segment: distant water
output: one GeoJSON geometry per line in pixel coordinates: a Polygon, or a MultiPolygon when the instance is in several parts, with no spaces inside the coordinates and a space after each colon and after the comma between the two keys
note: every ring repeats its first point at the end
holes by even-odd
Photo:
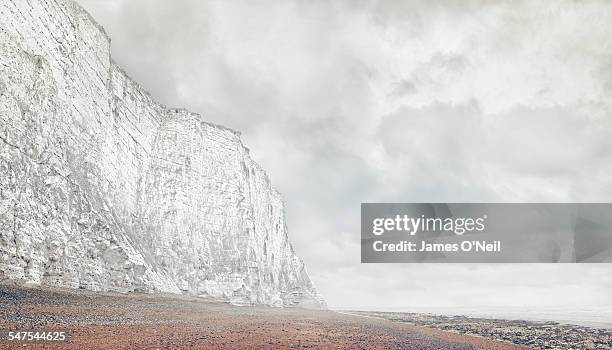
{"type": "Polygon", "coordinates": [[[465,315],[470,316],[488,318],[500,318],[512,320],[543,321],[552,321],[560,323],[578,325],[590,327],[612,329],[612,310],[603,311],[589,310],[585,310],[569,312],[561,311],[530,311],[485,312],[479,312],[473,311],[465,315]]]}
{"type": "Polygon", "coordinates": [[[471,317],[497,319],[536,321],[552,321],[565,324],[570,324],[598,328],[603,328],[612,329],[612,309],[608,310],[577,310],[573,311],[555,310],[532,310],[528,309],[520,310],[494,309],[486,309],[434,308],[414,308],[397,310],[387,309],[372,309],[344,308],[346,309],[369,311],[394,312],[421,313],[448,316],[459,315],[471,317]]]}

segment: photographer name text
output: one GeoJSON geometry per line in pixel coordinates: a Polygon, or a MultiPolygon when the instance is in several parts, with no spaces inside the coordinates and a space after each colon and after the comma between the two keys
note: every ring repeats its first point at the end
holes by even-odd
{"type": "Polygon", "coordinates": [[[465,240],[458,243],[434,243],[423,241],[416,243],[412,241],[401,241],[394,243],[388,243],[381,241],[374,241],[372,247],[374,251],[379,252],[460,252],[501,252],[501,241],[497,240],[493,241],[487,241],[483,240],[479,241],[473,240],[465,240]]]}

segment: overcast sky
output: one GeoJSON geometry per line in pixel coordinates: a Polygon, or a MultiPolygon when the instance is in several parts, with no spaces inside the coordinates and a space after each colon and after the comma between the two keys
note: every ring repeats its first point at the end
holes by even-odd
{"type": "Polygon", "coordinates": [[[169,106],[184,107],[205,116],[207,120],[239,130],[254,159],[264,166],[286,201],[290,237],[299,256],[305,260],[311,277],[331,307],[410,308],[416,306],[468,308],[612,309],[612,265],[446,265],[414,264],[360,265],[359,207],[361,202],[455,202],[470,201],[525,202],[612,201],[612,2],[505,2],[325,1],[79,0],[112,36],[112,57],[161,102],[169,106]]]}

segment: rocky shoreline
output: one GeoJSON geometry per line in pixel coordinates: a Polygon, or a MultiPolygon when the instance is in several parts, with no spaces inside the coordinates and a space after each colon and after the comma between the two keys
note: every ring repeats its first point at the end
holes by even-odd
{"type": "Polygon", "coordinates": [[[504,341],[519,345],[523,345],[538,349],[595,349],[599,350],[612,349],[612,330],[608,329],[588,327],[578,325],[562,324],[557,322],[545,321],[540,322],[534,321],[494,319],[469,317],[460,315],[450,316],[435,315],[422,313],[365,312],[361,311],[352,311],[353,314],[380,318],[413,325],[474,336],[478,336],[497,341],[504,341]]]}

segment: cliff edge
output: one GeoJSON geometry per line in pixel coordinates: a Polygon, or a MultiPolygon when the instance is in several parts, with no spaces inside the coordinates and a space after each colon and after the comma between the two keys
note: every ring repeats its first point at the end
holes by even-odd
{"type": "Polygon", "coordinates": [[[0,8],[0,279],[98,291],[183,293],[239,304],[263,304],[279,306],[326,307],[309,278],[303,263],[295,254],[288,239],[282,198],[271,186],[267,175],[250,157],[237,132],[204,121],[201,116],[184,110],[170,109],[158,103],[110,59],[110,39],[101,27],[73,0],[3,0],[0,8]]]}

